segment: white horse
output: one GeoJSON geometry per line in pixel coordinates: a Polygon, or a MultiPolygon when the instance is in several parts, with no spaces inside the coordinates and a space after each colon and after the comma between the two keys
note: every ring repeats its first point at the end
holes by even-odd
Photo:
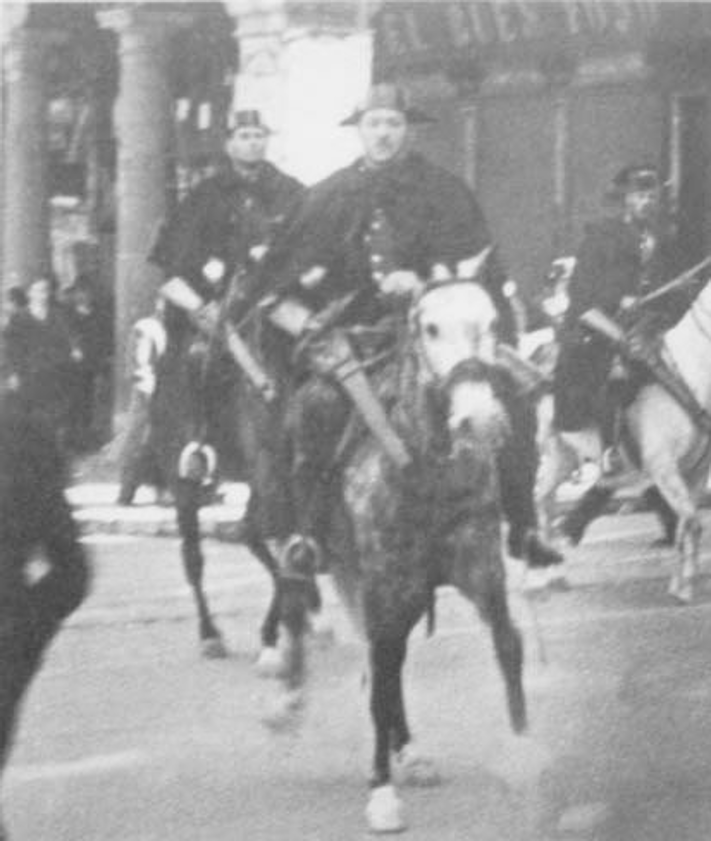
{"type": "MultiPolygon", "coordinates": [[[[698,503],[707,481],[711,459],[711,438],[672,395],[657,382],[644,385],[624,413],[624,423],[638,453],[627,455],[645,478],[655,485],[678,519],[675,538],[679,562],[670,582],[669,593],[683,603],[689,603],[693,597],[694,579],[697,573],[701,531],[698,503]]],[[[550,397],[542,403],[539,431],[541,458],[536,494],[542,528],[551,530],[556,493],[560,485],[586,461],[601,462],[602,446],[598,430],[591,428],[575,432],[563,432],[553,428],[550,397]]],[[[670,368],[678,373],[706,412],[711,411],[711,283],[707,282],[683,318],[663,336],[662,353],[670,368]]],[[[608,495],[632,478],[629,472],[625,476],[600,479],[592,491],[608,495]]],[[[589,521],[600,512],[590,512],[589,521]]],[[[638,471],[633,478],[641,478],[638,471]]]]}

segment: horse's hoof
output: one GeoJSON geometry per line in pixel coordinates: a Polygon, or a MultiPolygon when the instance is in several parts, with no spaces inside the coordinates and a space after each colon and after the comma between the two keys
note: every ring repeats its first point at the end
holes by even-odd
{"type": "Polygon", "coordinates": [[[528,568],[525,573],[521,589],[523,595],[529,598],[546,598],[550,595],[549,586],[549,576],[547,568],[528,568]]]}
{"type": "Polygon", "coordinates": [[[371,791],[365,812],[369,830],[374,834],[403,832],[407,827],[404,815],[404,807],[393,786],[388,784],[376,787],[371,791]]]}
{"type": "Polygon", "coordinates": [[[435,787],[440,785],[442,780],[433,760],[419,753],[413,745],[409,744],[403,747],[396,755],[394,759],[394,771],[400,784],[415,787],[435,787]]]}
{"type": "Polygon", "coordinates": [[[305,704],[304,692],[299,689],[281,691],[267,706],[266,710],[261,717],[262,724],[274,733],[284,733],[297,731],[300,725],[305,704]]]}
{"type": "Polygon", "coordinates": [[[568,592],[572,589],[566,574],[566,568],[563,563],[555,566],[539,568],[530,566],[526,571],[522,587],[523,594],[530,598],[544,598],[555,592],[568,592]]]}
{"type": "Polygon", "coordinates": [[[310,620],[310,624],[311,632],[316,642],[320,645],[325,648],[329,647],[335,644],[335,632],[332,622],[320,612],[311,615],[310,620]]]}
{"type": "Polygon", "coordinates": [[[548,589],[554,592],[569,592],[572,588],[566,573],[565,565],[559,565],[561,566],[552,567],[548,569],[549,574],[548,589]]]}
{"type": "Polygon", "coordinates": [[[282,652],[276,646],[264,646],[261,650],[258,658],[255,664],[255,668],[258,675],[265,678],[280,678],[284,673],[286,668],[282,652]]]}
{"type": "Polygon", "coordinates": [[[552,764],[553,758],[547,747],[539,741],[528,735],[518,735],[505,739],[498,751],[491,769],[511,791],[529,790],[538,785],[543,775],[552,764]]]}
{"type": "Polygon", "coordinates": [[[668,591],[670,596],[680,604],[685,606],[690,604],[693,600],[693,586],[690,581],[680,580],[678,576],[673,576],[670,582],[668,591]]]}
{"type": "Polygon", "coordinates": [[[227,658],[228,654],[227,650],[221,638],[219,637],[209,637],[201,641],[201,653],[204,658],[209,659],[223,659],[227,658]]]}

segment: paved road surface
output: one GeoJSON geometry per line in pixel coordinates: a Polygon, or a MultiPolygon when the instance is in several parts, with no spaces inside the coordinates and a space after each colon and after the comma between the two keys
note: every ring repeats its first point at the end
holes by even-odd
{"type": "MultiPolygon", "coordinates": [[[[30,695],[4,788],[4,811],[14,841],[348,841],[365,837],[363,813],[371,745],[362,651],[327,588],[327,612],[334,620],[339,641],[332,648],[313,647],[308,705],[299,731],[276,736],[261,725],[259,716],[272,699],[276,685],[256,678],[252,667],[259,621],[268,594],[267,581],[257,563],[233,545],[209,543],[208,586],[233,656],[222,662],[199,660],[191,602],[179,570],[175,540],[102,536],[90,540],[97,570],[94,593],[57,641],[30,695]]],[[[535,641],[533,614],[516,594],[512,598],[527,642],[527,683],[532,723],[531,736],[522,742],[510,736],[489,640],[465,603],[446,589],[439,595],[437,636],[427,640],[421,627],[414,632],[406,677],[411,719],[422,748],[435,758],[444,780],[438,789],[403,789],[412,841],[571,841],[708,841],[711,837],[711,591],[705,582],[694,607],[672,607],[665,594],[670,554],[649,548],[655,530],[650,517],[637,515],[603,520],[572,565],[576,590],[539,606],[538,615],[545,651],[535,641]]]]}

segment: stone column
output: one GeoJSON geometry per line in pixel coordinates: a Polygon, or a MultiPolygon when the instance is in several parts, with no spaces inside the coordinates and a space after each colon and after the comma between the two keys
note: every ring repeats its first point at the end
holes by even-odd
{"type": "Polygon", "coordinates": [[[119,36],[120,83],[114,118],[114,125],[117,142],[115,295],[115,408],[118,412],[125,407],[129,391],[126,369],[127,341],[132,324],[152,309],[161,276],[158,270],[147,263],[147,255],[165,212],[166,168],[171,137],[171,97],[168,79],[168,55],[170,36],[181,21],[180,16],[125,5],[98,14],[101,25],[115,30],[119,36]]]}
{"type": "Polygon", "coordinates": [[[49,209],[47,191],[47,106],[44,73],[44,58],[52,37],[48,33],[19,26],[12,34],[6,50],[6,124],[2,150],[4,161],[3,264],[2,268],[3,296],[8,287],[19,283],[25,285],[35,276],[51,267],[49,231],[49,209]]]}

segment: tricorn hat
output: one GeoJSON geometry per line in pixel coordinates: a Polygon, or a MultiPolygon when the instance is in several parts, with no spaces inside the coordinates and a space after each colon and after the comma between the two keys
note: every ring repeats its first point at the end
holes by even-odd
{"type": "Polygon", "coordinates": [[[627,166],[620,170],[615,176],[612,181],[612,188],[617,192],[623,194],[640,190],[650,190],[657,189],[661,185],[659,173],[658,169],[655,165],[647,163],[635,163],[627,166]]]}
{"type": "Polygon", "coordinates": [[[357,106],[353,113],[341,122],[341,126],[350,126],[357,125],[364,114],[369,111],[381,109],[394,110],[403,113],[409,123],[413,124],[432,123],[434,119],[423,111],[410,105],[405,91],[400,87],[391,83],[380,83],[371,87],[363,101],[357,106]]]}
{"type": "Polygon", "coordinates": [[[271,133],[271,129],[263,122],[260,112],[255,109],[247,109],[243,110],[238,110],[233,112],[228,119],[227,129],[230,134],[241,128],[257,128],[267,133],[271,133]]]}

